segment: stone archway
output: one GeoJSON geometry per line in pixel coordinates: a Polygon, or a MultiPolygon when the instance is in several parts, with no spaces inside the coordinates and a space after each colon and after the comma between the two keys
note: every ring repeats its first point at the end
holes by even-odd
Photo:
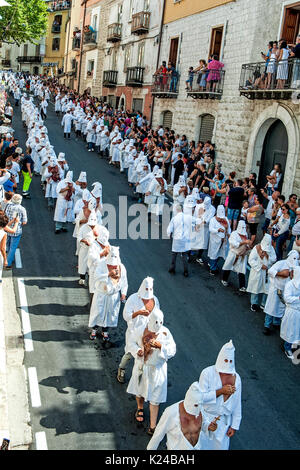
{"type": "Polygon", "coordinates": [[[249,141],[245,171],[246,177],[252,172],[259,174],[261,158],[264,144],[267,133],[276,120],[281,120],[286,129],[288,137],[288,151],[286,161],[285,176],[282,190],[283,194],[287,195],[291,193],[293,189],[299,146],[299,128],[295,117],[292,111],[278,103],[274,103],[273,105],[265,109],[258,117],[253,126],[249,141]]]}

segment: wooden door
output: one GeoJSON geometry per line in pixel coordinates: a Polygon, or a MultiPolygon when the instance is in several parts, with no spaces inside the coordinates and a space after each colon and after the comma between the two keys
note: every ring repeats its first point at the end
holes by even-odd
{"type": "Polygon", "coordinates": [[[169,56],[169,62],[171,62],[174,66],[176,68],[177,61],[178,47],[179,42],[179,38],[178,37],[176,38],[172,38],[171,40],[169,56]]]}
{"type": "Polygon", "coordinates": [[[211,36],[211,41],[209,57],[214,54],[218,56],[218,59],[220,59],[220,55],[221,51],[223,34],[223,26],[220,27],[214,28],[213,28],[211,36]]]}
{"type": "Polygon", "coordinates": [[[282,38],[286,40],[288,44],[295,44],[299,28],[299,14],[300,14],[298,10],[294,10],[291,8],[287,8],[285,11],[285,18],[283,27],[282,32],[282,38]]]}

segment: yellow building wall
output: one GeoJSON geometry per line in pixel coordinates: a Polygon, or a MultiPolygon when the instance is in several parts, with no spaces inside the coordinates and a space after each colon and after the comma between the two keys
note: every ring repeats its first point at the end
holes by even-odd
{"type": "MultiPolygon", "coordinates": [[[[46,38],[45,44],[46,48],[46,53],[42,63],[58,63],[57,68],[62,67],[65,52],[66,32],[66,24],[69,18],[69,10],[58,10],[60,11],[48,12],[48,20],[46,38]],[[62,20],[60,33],[52,33],[52,26],[56,15],[62,15],[62,20]],[[55,51],[52,50],[52,43],[55,37],[60,37],[60,45],[59,50],[55,51]]],[[[49,67],[45,67],[46,70],[49,67]]]]}
{"type": "Polygon", "coordinates": [[[234,0],[182,0],[178,3],[174,3],[174,0],[166,0],[166,3],[164,19],[164,24],[166,24],[177,20],[186,17],[220,6],[229,3],[236,1],[234,0]]]}

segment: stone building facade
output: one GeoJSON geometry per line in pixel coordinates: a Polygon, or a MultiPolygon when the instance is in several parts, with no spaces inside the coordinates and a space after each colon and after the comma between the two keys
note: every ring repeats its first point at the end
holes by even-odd
{"type": "MultiPolygon", "coordinates": [[[[285,36],[289,43],[291,37],[296,38],[299,30],[299,18],[300,2],[276,0],[238,0],[230,2],[217,2],[219,6],[213,7],[213,1],[210,9],[201,11],[177,19],[172,8],[177,6],[172,0],[167,0],[169,9],[164,18],[160,59],[168,61],[172,39],[178,38],[177,62],[176,67],[180,75],[180,80],[177,98],[155,97],[153,116],[153,125],[162,124],[166,115],[173,129],[180,134],[186,134],[188,138],[197,141],[204,135],[202,127],[208,115],[212,124],[210,137],[216,146],[217,161],[222,162],[225,173],[235,170],[239,176],[244,176],[253,171],[261,177],[279,160],[284,167],[283,192],[287,196],[292,192],[300,193],[300,167],[299,150],[300,102],[295,91],[284,94],[278,92],[261,94],[260,96],[252,95],[253,100],[241,95],[239,89],[242,65],[262,62],[261,51],[266,53],[268,42],[285,36]],[[221,99],[211,99],[205,96],[198,100],[188,95],[185,87],[189,66],[197,67],[201,58],[207,59],[212,50],[213,33],[219,33],[219,59],[224,63],[225,77],[221,99]]],[[[200,0],[198,6],[206,4],[200,0]]],[[[294,89],[298,86],[293,84],[294,89]]]]}

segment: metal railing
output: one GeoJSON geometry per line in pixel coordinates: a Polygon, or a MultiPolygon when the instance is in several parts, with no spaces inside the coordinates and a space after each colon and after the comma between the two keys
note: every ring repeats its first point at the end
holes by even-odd
{"type": "Polygon", "coordinates": [[[222,97],[224,84],[225,75],[225,71],[222,69],[215,70],[211,69],[203,73],[194,73],[192,78],[186,80],[186,86],[187,94],[195,98],[207,98],[209,99],[218,98],[222,97]]]}
{"type": "Polygon", "coordinates": [[[90,32],[84,32],[83,40],[83,44],[96,44],[97,38],[97,32],[93,32],[89,31],[90,32]]]}
{"type": "Polygon", "coordinates": [[[71,1],[66,0],[64,1],[56,1],[52,2],[48,8],[49,11],[56,11],[70,9],[71,7],[71,1]]]}
{"type": "Polygon", "coordinates": [[[126,77],[126,85],[129,86],[140,86],[143,84],[144,76],[144,67],[137,66],[135,67],[129,67],[127,68],[126,77]]]}
{"type": "Polygon", "coordinates": [[[175,98],[178,94],[179,84],[179,75],[176,71],[176,75],[166,74],[154,74],[153,77],[152,90],[152,94],[159,96],[170,96],[175,95],[175,98]]]}
{"type": "Polygon", "coordinates": [[[11,60],[9,59],[2,59],[1,63],[2,63],[3,66],[10,67],[11,63],[11,60]]]}
{"type": "Polygon", "coordinates": [[[61,25],[52,25],[51,31],[53,32],[51,33],[60,33],[61,31],[61,25]]]}
{"type": "Polygon", "coordinates": [[[149,31],[150,23],[150,17],[151,13],[146,11],[143,11],[132,15],[131,33],[134,34],[143,34],[148,32],[149,31]]]}
{"type": "Polygon", "coordinates": [[[300,59],[288,59],[283,61],[270,60],[269,63],[263,62],[244,64],[242,66],[239,88],[240,91],[248,92],[255,91],[263,91],[267,92],[270,91],[295,90],[300,88],[300,59]]]}
{"type": "Polygon", "coordinates": [[[18,62],[21,63],[40,63],[41,61],[41,56],[18,56],[17,59],[18,62]]]}
{"type": "Polygon", "coordinates": [[[120,41],[121,40],[121,36],[122,26],[120,23],[114,23],[108,26],[107,41],[114,42],[120,41]]]}
{"type": "Polygon", "coordinates": [[[103,76],[103,86],[108,87],[115,87],[117,84],[118,71],[112,70],[107,70],[109,71],[104,71],[103,76]]]}
{"type": "Polygon", "coordinates": [[[72,41],[72,48],[73,50],[77,49],[81,49],[80,48],[81,39],[79,38],[74,37],[72,41]]]}

